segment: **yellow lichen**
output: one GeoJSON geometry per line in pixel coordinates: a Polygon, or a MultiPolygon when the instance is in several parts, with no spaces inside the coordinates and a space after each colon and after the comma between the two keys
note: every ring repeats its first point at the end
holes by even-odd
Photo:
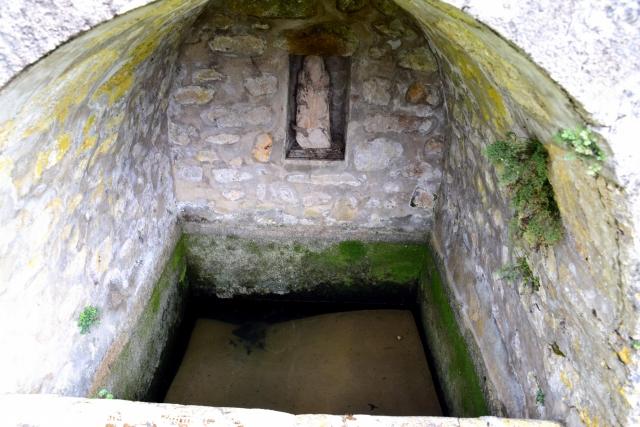
{"type": "Polygon", "coordinates": [[[97,141],[97,137],[95,136],[89,136],[85,138],[85,139],[78,149],[79,152],[82,153],[88,150],[94,146],[97,141]]]}
{"type": "Polygon", "coordinates": [[[83,195],[81,194],[77,194],[71,198],[67,204],[66,211],[69,213],[73,213],[82,200],[83,199],[83,195]]]}
{"type": "Polygon", "coordinates": [[[14,164],[13,160],[7,156],[2,155],[4,156],[0,156],[0,176],[9,176],[13,168],[14,164]]]}
{"type": "Polygon", "coordinates": [[[4,122],[0,125],[0,150],[4,149],[7,145],[14,131],[16,124],[15,120],[11,119],[4,122]]]}
{"type": "Polygon", "coordinates": [[[64,133],[58,140],[58,144],[56,152],[56,161],[60,161],[64,156],[69,149],[72,141],[71,135],[68,133],[64,133]]]}
{"type": "Polygon", "coordinates": [[[563,384],[569,389],[573,389],[573,387],[572,383],[569,378],[566,372],[562,371],[561,373],[560,371],[560,379],[563,384]]]}
{"type": "Polygon", "coordinates": [[[627,364],[631,363],[631,352],[630,348],[625,346],[621,350],[617,352],[617,355],[619,359],[622,363],[627,364]]]}
{"type": "Polygon", "coordinates": [[[596,417],[592,418],[588,410],[586,409],[579,409],[579,415],[581,420],[585,425],[587,427],[599,427],[600,425],[599,419],[596,417]]]}
{"type": "Polygon", "coordinates": [[[96,118],[94,115],[90,115],[87,119],[83,127],[83,136],[87,136],[92,128],[96,120],[96,118]]]}
{"type": "Polygon", "coordinates": [[[50,152],[45,150],[38,153],[35,166],[34,175],[36,179],[39,179],[42,175],[45,169],[48,167],[49,161],[50,152]]]}

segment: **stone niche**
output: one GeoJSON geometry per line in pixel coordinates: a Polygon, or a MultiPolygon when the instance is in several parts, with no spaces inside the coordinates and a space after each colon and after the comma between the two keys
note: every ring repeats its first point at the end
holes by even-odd
{"type": "Polygon", "coordinates": [[[350,74],[350,58],[337,56],[304,55],[290,55],[289,62],[288,125],[286,140],[286,159],[322,160],[344,160],[348,104],[348,93],[350,74]]]}
{"type": "Polygon", "coordinates": [[[399,10],[387,16],[371,4],[359,10],[358,18],[336,8],[335,0],[315,3],[320,6],[312,18],[267,18],[239,12],[218,1],[210,3],[196,22],[181,47],[168,108],[168,134],[178,209],[187,231],[273,228],[285,233],[297,232],[312,235],[359,238],[370,233],[411,240],[422,239],[432,224],[435,195],[441,181],[446,118],[437,63],[414,21],[399,10]],[[315,145],[297,136],[304,127],[308,137],[315,128],[315,145]]]}

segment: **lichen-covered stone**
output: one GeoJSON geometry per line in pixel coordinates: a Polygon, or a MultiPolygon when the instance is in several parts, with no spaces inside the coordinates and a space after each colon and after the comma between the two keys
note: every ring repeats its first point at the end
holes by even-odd
{"type": "Polygon", "coordinates": [[[429,118],[425,118],[413,116],[401,115],[376,114],[366,118],[364,122],[364,127],[367,132],[374,133],[382,133],[393,132],[397,133],[408,132],[415,132],[420,130],[423,123],[430,120],[429,118]]]}
{"type": "Polygon", "coordinates": [[[218,35],[208,44],[212,51],[226,53],[241,56],[259,56],[263,54],[266,47],[266,43],[262,38],[250,35],[240,35],[234,36],[218,35]]]}
{"type": "Polygon", "coordinates": [[[250,15],[263,18],[311,18],[316,12],[316,2],[313,0],[238,0],[228,3],[228,7],[232,12],[250,15]]]}
{"type": "Polygon", "coordinates": [[[244,86],[247,91],[253,96],[260,96],[269,95],[275,93],[277,89],[278,81],[277,77],[273,75],[265,75],[260,77],[252,78],[248,78],[244,80],[244,86]]]}
{"type": "MultiPolygon", "coordinates": [[[[325,297],[336,298],[348,295],[374,296],[376,291],[381,298],[386,292],[397,295],[415,289],[419,280],[427,250],[423,244],[349,241],[331,242],[320,240],[311,241],[296,239],[281,240],[257,237],[249,238],[237,236],[211,236],[190,234],[186,236],[190,275],[193,279],[191,284],[194,291],[228,297],[244,294],[282,294],[321,291],[325,297]]],[[[337,206],[336,214],[342,219],[354,215],[355,202],[346,197],[337,206]]]]}
{"type": "Polygon", "coordinates": [[[254,147],[252,153],[253,158],[259,162],[264,163],[269,162],[273,146],[273,141],[271,135],[267,133],[262,133],[257,136],[255,140],[254,147]]]}
{"type": "Polygon", "coordinates": [[[196,128],[190,125],[184,125],[173,122],[170,122],[168,126],[168,134],[169,142],[173,144],[180,145],[187,145],[198,138],[199,132],[196,128]]]}
{"type": "Polygon", "coordinates": [[[200,105],[205,104],[211,101],[215,94],[215,90],[211,88],[207,88],[199,86],[188,86],[179,89],[175,92],[174,97],[176,102],[182,105],[200,105]]]}
{"type": "Polygon", "coordinates": [[[434,204],[435,200],[435,194],[420,187],[417,187],[414,192],[411,198],[410,204],[412,207],[416,207],[426,209],[433,209],[434,204]]]}
{"type": "Polygon", "coordinates": [[[400,67],[416,71],[427,72],[437,72],[438,68],[437,62],[434,55],[431,52],[428,47],[424,46],[408,49],[404,49],[398,52],[398,64],[400,67]]]}
{"type": "Polygon", "coordinates": [[[406,92],[405,98],[408,103],[415,104],[426,104],[432,107],[436,107],[440,105],[443,99],[439,86],[432,84],[425,84],[418,82],[413,82],[408,88],[406,92]]]}
{"type": "Polygon", "coordinates": [[[194,71],[193,76],[193,83],[198,84],[218,81],[222,80],[226,77],[215,69],[202,69],[194,71]]]}
{"type": "Polygon", "coordinates": [[[353,13],[358,11],[364,8],[367,4],[367,0],[336,0],[336,7],[339,11],[347,13],[353,13]]]}
{"type": "Polygon", "coordinates": [[[390,17],[397,16],[400,12],[400,8],[395,4],[393,0],[370,0],[371,4],[382,14],[390,17]]]}
{"type": "Polygon", "coordinates": [[[373,28],[379,33],[385,36],[393,39],[397,39],[403,37],[407,31],[402,22],[398,19],[395,19],[388,22],[384,21],[380,21],[373,24],[373,28]]]}

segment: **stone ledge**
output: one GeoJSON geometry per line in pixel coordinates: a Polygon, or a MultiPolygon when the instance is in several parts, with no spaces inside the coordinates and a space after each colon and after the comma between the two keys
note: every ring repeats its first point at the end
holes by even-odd
{"type": "Polygon", "coordinates": [[[268,410],[190,406],[126,401],[76,398],[53,395],[0,395],[1,414],[3,425],[19,425],[23,427],[34,427],[59,425],[63,422],[66,427],[95,425],[116,426],[177,426],[184,427],[207,426],[232,426],[257,427],[265,426],[292,427],[313,426],[334,427],[378,426],[391,427],[560,427],[558,423],[546,421],[532,420],[505,419],[493,417],[483,417],[472,419],[436,417],[401,417],[358,415],[327,415],[323,414],[303,415],[294,415],[282,412],[268,410]]]}

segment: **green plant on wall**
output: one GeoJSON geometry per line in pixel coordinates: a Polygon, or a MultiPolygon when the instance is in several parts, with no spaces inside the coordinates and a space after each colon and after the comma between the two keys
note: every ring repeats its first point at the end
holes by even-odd
{"type": "Polygon", "coordinates": [[[563,230],[559,211],[554,196],[553,189],[548,178],[548,155],[545,148],[538,140],[518,138],[514,133],[509,133],[506,139],[497,141],[487,147],[486,154],[489,160],[499,168],[500,183],[508,190],[515,213],[511,226],[514,237],[523,240],[531,246],[552,245],[556,243],[562,238],[563,230]]]}
{"type": "Polygon", "coordinates": [[[103,388],[98,392],[96,397],[102,399],[114,399],[114,395],[107,389],[105,388],[103,388]]]}
{"type": "Polygon", "coordinates": [[[605,153],[598,145],[596,135],[589,129],[585,127],[579,127],[574,129],[563,129],[556,134],[556,140],[566,147],[572,150],[577,157],[585,161],[589,164],[587,171],[588,174],[594,176],[598,174],[602,168],[602,165],[606,157],[605,153]]]}
{"type": "Polygon", "coordinates": [[[81,334],[85,334],[89,332],[92,326],[93,326],[99,322],[99,311],[97,307],[91,306],[86,306],[80,314],[78,320],[78,325],[81,334]]]}
{"type": "Polygon", "coordinates": [[[525,257],[518,257],[516,262],[504,265],[498,272],[499,278],[514,282],[520,280],[527,286],[531,288],[532,291],[537,292],[540,287],[540,281],[538,277],[534,276],[525,257]]]}
{"type": "Polygon", "coordinates": [[[544,406],[545,404],[545,394],[539,387],[536,392],[536,396],[535,399],[537,404],[541,406],[544,406]]]}

